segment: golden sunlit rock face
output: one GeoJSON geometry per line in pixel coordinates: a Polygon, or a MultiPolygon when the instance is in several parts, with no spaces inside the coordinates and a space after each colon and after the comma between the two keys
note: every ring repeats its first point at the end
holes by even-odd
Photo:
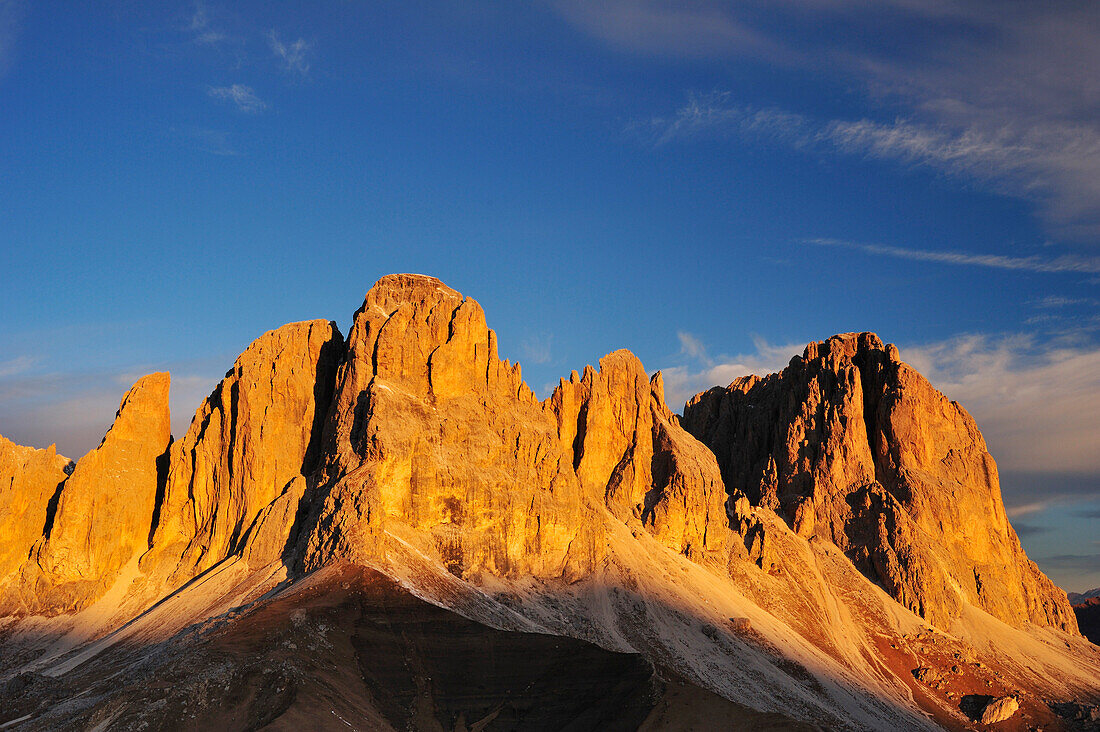
{"type": "Polygon", "coordinates": [[[173,442],[169,432],[168,374],[146,376],[129,391],[104,442],[66,474],[68,461],[52,452],[0,443],[0,600],[4,614],[59,614],[86,608],[120,580],[141,588],[147,605],[231,557],[257,568],[280,561],[293,575],[339,560],[376,563],[411,536],[457,577],[581,579],[607,559],[614,525],[646,534],[668,550],[716,568],[748,559],[764,572],[783,571],[783,547],[799,536],[831,541],[898,602],[945,629],[969,603],[1016,627],[1028,622],[1076,632],[1066,597],[1026,558],[1003,510],[995,466],[973,421],[962,407],[945,399],[873,334],[846,334],[812,345],[781,374],[744,378],[693,398],[683,423],[665,406],[660,373],[650,378],[634,354],[618,350],[560,384],[541,402],[521,379],[520,368],[498,358],[496,337],[478,303],[429,276],[390,274],[377,282],[357,311],[346,341],[332,322],[319,320],[287,325],[258,337],[199,408],[186,434],[173,442]],[[778,512],[793,532],[765,517],[760,510],[778,512]]]}
{"type": "MultiPolygon", "coordinates": [[[[284,504],[300,493],[299,484],[317,463],[319,425],[330,400],[336,367],[343,350],[343,339],[333,323],[317,320],[290,324],[264,334],[249,346],[209,397],[200,406],[186,434],[171,449],[164,497],[160,506],[150,551],[141,560],[142,570],[172,589],[238,551],[254,522],[271,503],[285,496],[284,504]]],[[[270,522],[272,509],[263,516],[270,522]]]]}
{"type": "MultiPolygon", "coordinates": [[[[947,399],[898,357],[897,349],[870,333],[839,335],[811,345],[782,372],[762,378],[750,376],[692,397],[684,412],[685,427],[715,451],[727,489],[750,504],[776,510],[797,534],[832,541],[899,602],[945,630],[960,615],[962,603],[973,604],[1014,627],[1028,622],[1076,632],[1076,622],[1066,597],[1026,557],[1004,511],[995,464],[973,419],[962,406],[947,399]]],[[[739,523],[746,545],[761,564],[782,566],[782,558],[761,555],[768,542],[760,527],[739,523]]]]}
{"type": "Polygon", "coordinates": [[[371,289],[355,317],[348,339],[347,355],[338,372],[336,392],[324,433],[325,456],[315,517],[305,547],[305,564],[313,568],[336,556],[363,560],[386,552],[388,525],[395,522],[430,533],[448,569],[457,574],[484,572],[500,575],[562,576],[583,573],[594,564],[598,522],[592,520],[567,454],[561,448],[553,421],[521,378],[519,366],[498,360],[495,334],[487,328],[482,307],[433,278],[412,275],[386,276],[371,289]]]}
{"type": "Polygon", "coordinates": [[[114,422],[99,446],[79,460],[59,491],[55,508],[47,506],[50,518],[11,587],[15,596],[9,602],[8,611],[51,614],[78,610],[97,600],[116,580],[125,566],[148,548],[149,534],[158,492],[158,464],[171,443],[168,399],[170,382],[168,373],[158,373],[141,378],[124,397],[114,422]]]}
{"type": "Polygon", "coordinates": [[[18,583],[13,578],[23,567],[36,543],[42,538],[47,521],[47,513],[58,488],[67,477],[72,464],[69,459],[57,454],[54,446],[39,450],[19,445],[0,437],[0,534],[3,538],[0,545],[0,607],[17,607],[9,596],[18,583]]]}
{"type": "Polygon", "coordinates": [[[601,511],[606,507],[623,521],[645,526],[675,551],[716,550],[725,544],[724,492],[713,456],[679,428],[664,402],[659,380],[651,384],[637,358],[622,350],[601,360],[600,369],[563,383],[541,404],[521,378],[519,366],[498,359],[495,333],[487,327],[481,306],[430,277],[397,274],[378,281],[355,316],[324,436],[326,460],[319,482],[327,486],[305,549],[307,566],[317,566],[334,556],[362,559],[385,551],[387,523],[394,522],[431,534],[449,570],[463,576],[485,572],[502,576],[578,577],[588,573],[603,554],[601,511]]]}

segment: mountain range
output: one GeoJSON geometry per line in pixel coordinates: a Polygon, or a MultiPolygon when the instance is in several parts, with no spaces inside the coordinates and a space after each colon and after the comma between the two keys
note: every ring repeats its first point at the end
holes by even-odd
{"type": "Polygon", "coordinates": [[[79,459],[0,441],[0,729],[663,729],[1034,729],[1085,729],[1100,717],[1100,649],[1082,636],[1069,599],[1027,558],[1002,504],[996,466],[974,421],[872,333],[844,333],[810,345],[779,374],[744,377],[692,397],[679,417],[665,404],[662,378],[624,349],[568,376],[543,401],[523,382],[520,366],[501,359],[481,305],[430,276],[384,276],[368,291],[346,337],[326,319],[289,324],[262,335],[240,355],[179,438],[170,434],[169,374],[145,375],[127,392],[101,445],[79,459]]]}

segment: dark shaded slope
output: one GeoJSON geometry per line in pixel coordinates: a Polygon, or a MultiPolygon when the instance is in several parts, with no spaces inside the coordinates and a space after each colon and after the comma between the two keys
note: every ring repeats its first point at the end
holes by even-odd
{"type": "Polygon", "coordinates": [[[1086,598],[1072,605],[1081,633],[1091,642],[1100,646],[1100,595],[1086,598]]]}
{"type": "Polygon", "coordinates": [[[255,729],[573,730],[691,729],[699,725],[751,729],[762,721],[771,729],[806,729],[780,716],[758,714],[677,679],[664,678],[640,655],[609,652],[583,641],[556,636],[495,630],[420,600],[381,573],[343,563],[325,569],[253,607],[193,627],[168,642],[152,647],[115,647],[56,679],[27,673],[0,687],[0,724],[23,720],[4,729],[67,730],[76,729],[251,730],[255,729]]]}

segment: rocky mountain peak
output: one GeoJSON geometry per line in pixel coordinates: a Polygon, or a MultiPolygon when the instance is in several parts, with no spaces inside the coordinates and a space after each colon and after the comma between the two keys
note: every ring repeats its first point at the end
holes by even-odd
{"type": "Polygon", "coordinates": [[[948,627],[966,602],[1016,626],[1029,622],[1075,631],[1075,622],[1063,594],[1027,559],[1005,515],[995,465],[971,416],[959,405],[946,398],[899,358],[897,349],[870,333],[847,333],[811,344],[781,372],[762,378],[744,378],[693,397],[685,407],[684,427],[715,451],[727,489],[780,514],[798,534],[829,540],[851,556],[867,575],[882,585],[895,599],[941,627],[948,627]]]}

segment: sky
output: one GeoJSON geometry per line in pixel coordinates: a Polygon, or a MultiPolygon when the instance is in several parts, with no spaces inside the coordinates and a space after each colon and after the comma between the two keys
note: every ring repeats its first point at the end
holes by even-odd
{"type": "Polygon", "coordinates": [[[1005,503],[1028,554],[1057,582],[1072,592],[1100,586],[1100,68],[1100,4],[1081,2],[883,0],[419,2],[107,2],[91,4],[0,0],[0,434],[23,444],[48,445],[75,459],[98,443],[127,387],[144,372],[171,370],[174,431],[181,435],[200,401],[253,338],[288,321],[328,317],[344,332],[370,284],[390,271],[431,273],[483,304],[504,356],[521,362],[529,385],[545,397],[558,379],[618,348],[631,348],[651,371],[662,370],[674,411],[691,394],[745,373],[776,371],[807,344],[839,332],[873,330],[975,417],[999,466],[1005,503]]]}

